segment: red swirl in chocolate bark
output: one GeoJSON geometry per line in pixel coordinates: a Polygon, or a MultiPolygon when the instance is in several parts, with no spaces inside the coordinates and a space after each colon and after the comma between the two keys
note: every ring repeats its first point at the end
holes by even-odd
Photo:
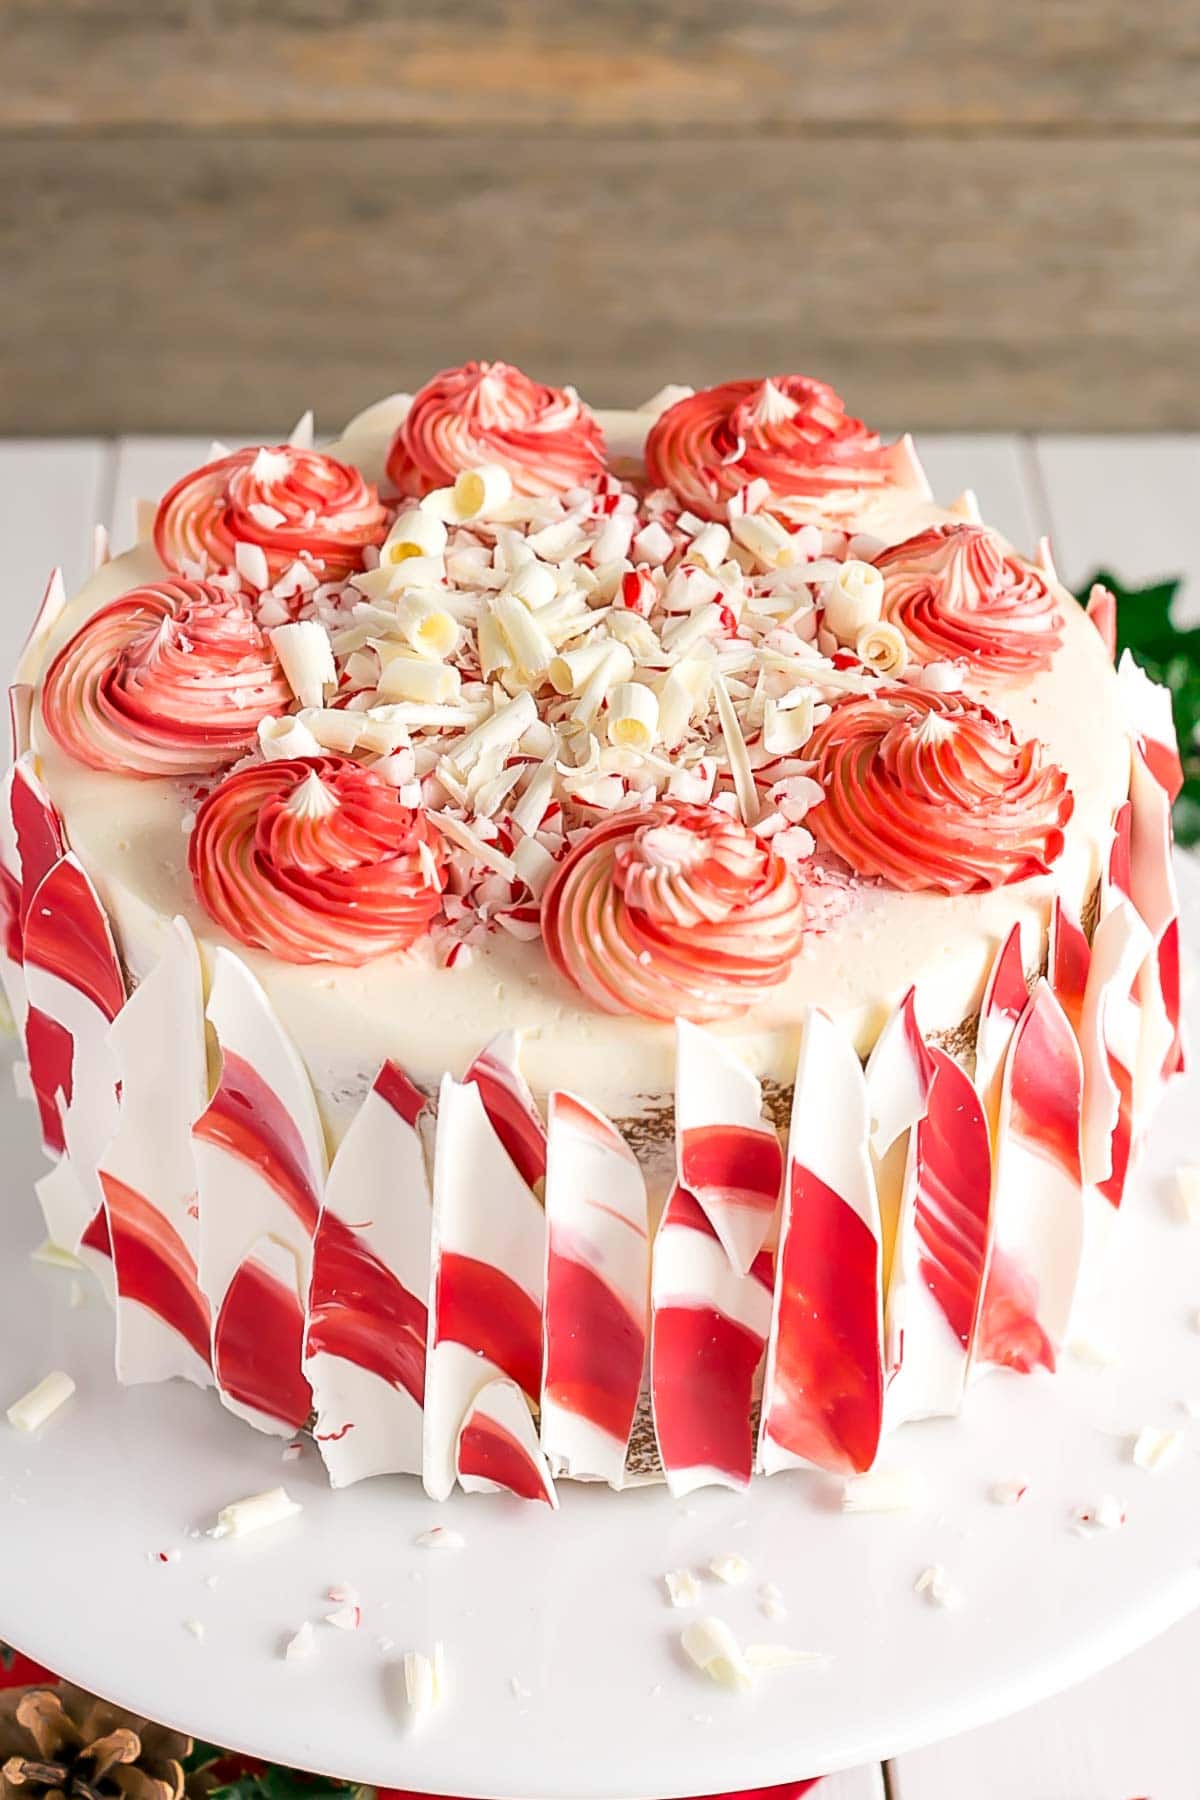
{"type": "Polygon", "coordinates": [[[785,978],[801,944],[804,910],[799,886],[784,860],[727,813],[711,806],[664,803],[619,813],[593,829],[556,870],[542,902],[542,930],[547,953],[558,968],[600,1009],[657,1019],[717,1020],[750,1006],[785,978]]]}
{"type": "Polygon", "coordinates": [[[189,867],[198,898],[211,917],[239,942],[296,963],[329,962],[353,967],[410,946],[423,935],[440,908],[445,876],[441,837],[422,811],[404,806],[397,791],[372,772],[344,757],[328,756],[250,765],[226,777],[202,802],[189,843],[189,867]]]}
{"type": "Polygon", "coordinates": [[[668,488],[693,512],[709,518],[724,517],[729,498],[753,481],[763,479],[776,499],[806,499],[817,505],[838,493],[906,484],[908,457],[902,445],[883,446],[877,433],[847,414],[840,396],[826,384],[799,374],[733,381],[689,395],[666,410],[652,425],[644,449],[650,485],[668,488]]]}
{"type": "Polygon", "coordinates": [[[881,553],[875,560],[884,577],[883,615],[900,628],[914,653],[921,661],[964,658],[982,671],[1021,677],[1048,668],[1061,643],[1062,617],[1052,590],[1039,572],[1007,549],[995,533],[975,523],[934,526],[881,553]]]}
{"type": "Polygon", "coordinates": [[[203,582],[176,581],[137,587],[93,614],[57,655],[45,677],[41,701],[43,719],[52,737],[69,755],[90,768],[141,777],[187,776],[213,772],[236,760],[254,745],[259,720],[285,712],[293,696],[272,648],[244,600],[203,582]]]}
{"type": "Polygon", "coordinates": [[[1043,760],[1040,743],[1016,741],[1011,726],[969,698],[889,687],[839,702],[804,747],[826,796],[805,820],[818,840],[862,876],[878,878],[899,889],[962,893],[989,889],[1046,872],[1063,851],[1065,826],[1075,805],[1063,769],[1043,760]]]}
{"type": "Polygon", "coordinates": [[[287,446],[248,448],[218,459],[183,477],[161,500],[155,520],[154,539],[158,554],[169,569],[196,568],[208,573],[235,568],[238,543],[258,547],[265,556],[269,580],[276,581],[303,553],[323,580],[339,580],[362,568],[364,548],[382,543],[387,531],[387,514],[374,489],[357,470],[319,452],[287,446]]]}
{"type": "Polygon", "coordinates": [[[511,364],[475,361],[441,372],[418,391],[392,442],[387,463],[388,478],[404,495],[417,496],[453,482],[460,471],[485,465],[499,465],[508,472],[516,492],[526,495],[557,493],[577,487],[599,475],[605,467],[605,443],[597,420],[571,388],[557,388],[535,382],[511,364]]]}

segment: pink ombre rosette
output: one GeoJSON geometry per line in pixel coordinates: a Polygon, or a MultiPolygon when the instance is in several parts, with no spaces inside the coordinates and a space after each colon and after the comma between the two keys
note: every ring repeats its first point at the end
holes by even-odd
{"type": "Polygon", "coordinates": [[[163,497],[156,514],[153,534],[156,551],[167,569],[192,574],[224,573],[239,567],[247,580],[253,580],[253,563],[260,562],[258,586],[269,586],[302,557],[324,581],[338,581],[363,568],[364,550],[383,543],[389,518],[373,487],[353,468],[313,450],[284,445],[240,450],[209,463],[183,477],[163,497]]]}
{"type": "Polygon", "coordinates": [[[259,721],[285,712],[293,695],[269,642],[244,599],[202,582],[179,581],[135,588],[92,615],[61,650],[46,673],[41,699],[42,715],[49,733],[68,755],[91,769],[142,777],[190,776],[214,772],[253,749],[259,721]]]}
{"type": "Polygon", "coordinates": [[[324,1134],[307,1073],[254,976],[234,953],[216,949],[207,1014],[220,1048],[221,1068],[215,1092],[193,1130],[200,1214],[199,1280],[213,1319],[213,1369],[223,1404],[260,1430],[285,1436],[307,1421],[312,1393],[302,1371],[305,1307],[326,1165],[324,1134]]]}
{"type": "Polygon", "coordinates": [[[181,1377],[203,1387],[211,1385],[211,1313],[198,1279],[199,1213],[192,1130],[208,1102],[203,986],[198,950],[185,920],[176,917],[166,933],[159,959],[131,994],[113,1022],[109,1036],[121,1093],[116,1131],[100,1157],[99,1178],[106,1205],[117,1294],[116,1368],[120,1381],[131,1384],[181,1377]]]}
{"type": "Polygon", "coordinates": [[[923,1113],[908,1137],[902,1204],[892,1254],[885,1319],[891,1377],[885,1395],[885,1429],[912,1419],[955,1415],[960,1409],[975,1343],[988,1254],[992,1180],[990,1135],[982,1103],[968,1074],[941,1049],[929,1048],[931,1075],[923,1113]]]}
{"type": "Polygon", "coordinates": [[[558,867],[541,901],[543,941],[552,963],[600,1009],[667,1021],[719,1019],[746,1009],[785,979],[802,942],[804,913],[800,888],[788,865],[769,845],[717,807],[668,803],[620,812],[593,828],[558,867]]]}
{"type": "Polygon", "coordinates": [[[754,1461],[751,1409],[770,1324],[775,1262],[771,1250],[760,1250],[746,1274],[736,1271],[702,1206],[692,1194],[676,1183],[668,1197],[654,1241],[652,1268],[651,1398],[658,1451],[668,1488],[677,1498],[705,1486],[718,1485],[741,1490],[749,1485],[754,1461]]]}
{"type": "Polygon", "coordinates": [[[779,1263],[763,1393],[759,1465],[766,1475],[797,1466],[815,1466],[842,1474],[867,1470],[874,1461],[881,1433],[884,1385],[881,1239],[879,1213],[869,1147],[869,1120],[865,1076],[851,1041],[825,1014],[815,1007],[808,1014],[797,1068],[785,1179],[779,1263]]]}
{"type": "Polygon", "coordinates": [[[396,788],[348,757],[329,756],[251,764],[227,776],[204,799],[188,843],[188,863],[197,897],[211,917],[237,941],[295,963],[333,962],[348,967],[409,948],[424,933],[440,909],[446,870],[442,839],[422,810],[405,806],[396,788]]]}
{"type": "Polygon", "coordinates": [[[565,492],[589,482],[605,471],[605,445],[598,421],[571,388],[556,388],[537,383],[511,364],[475,361],[441,372],[417,392],[389,448],[387,477],[403,495],[418,496],[453,483],[460,472],[488,465],[504,468],[518,494],[533,496],[565,492]]]}
{"type": "Polygon", "coordinates": [[[977,1341],[978,1360],[1029,1372],[1041,1365],[1052,1371],[1066,1337],[1080,1271],[1084,1238],[1084,1203],[1081,1140],[1083,1065],[1070,1022],[1045,979],[1039,979],[1011,1038],[1004,1066],[997,1123],[993,1198],[994,1244],[985,1287],[977,1341]]]}
{"type": "Polygon", "coordinates": [[[681,1020],[677,1028],[675,1107],[677,1180],[699,1203],[737,1274],[745,1275],[776,1230],[783,1169],[783,1154],[776,1128],[763,1115],[761,1086],[738,1056],[716,1037],[681,1020]]]}
{"type": "Polygon", "coordinates": [[[419,1122],[427,1099],[395,1063],[386,1062],[363,1101],[332,1161],[313,1245],[304,1368],[317,1414],[314,1435],[334,1487],[342,1487],[378,1473],[421,1473],[428,1291],[430,1280],[431,1198],[419,1122]]]}
{"type": "Polygon", "coordinates": [[[804,748],[826,797],[805,820],[820,843],[841,857],[859,875],[880,879],[903,891],[934,890],[954,894],[985,890],[1047,872],[1063,851],[1065,826],[1075,805],[1063,770],[1044,760],[1037,741],[1018,742],[1010,725],[967,697],[906,688],[889,688],[839,701],[804,748]]]}
{"type": "Polygon", "coordinates": [[[862,422],[847,415],[841,398],[828,385],[799,374],[730,382],[685,396],[659,415],[651,427],[644,450],[649,485],[671,490],[685,508],[705,518],[724,519],[730,499],[752,482],[765,481],[772,502],[801,502],[820,512],[837,511],[873,492],[899,487],[928,492],[908,442],[887,446],[862,422]]]}
{"type": "Polygon", "coordinates": [[[548,1240],[545,1297],[545,1355],[541,1397],[541,1443],[553,1474],[622,1486],[629,1441],[641,1388],[647,1341],[649,1253],[646,1186],[636,1159],[612,1123],[573,1095],[559,1090],[550,1095],[545,1205],[548,1240]]]}
{"type": "Polygon", "coordinates": [[[884,575],[883,616],[901,630],[914,656],[922,662],[964,660],[977,672],[1007,678],[1024,678],[1049,667],[1062,642],[1062,618],[1056,598],[1040,572],[1007,549],[997,534],[978,524],[937,524],[880,553],[874,561],[884,575]]]}
{"type": "MultiPolygon", "coordinates": [[[[469,1075],[461,1085],[447,1075],[440,1091],[434,1171],[432,1278],[424,1421],[423,1480],[432,1499],[445,1499],[465,1473],[468,1483],[502,1485],[518,1495],[554,1501],[553,1486],[532,1418],[542,1385],[546,1223],[541,1204],[505,1146],[500,1124],[489,1115],[486,1084],[476,1083],[469,1075]],[[508,1384],[521,1405],[515,1407],[490,1392],[498,1384],[508,1384]],[[498,1420],[504,1433],[503,1456],[495,1439],[498,1420]]],[[[515,1043],[490,1046],[493,1064],[515,1053],[515,1043]]]]}
{"type": "Polygon", "coordinates": [[[49,1147],[63,1153],[58,1166],[37,1185],[50,1239],[59,1247],[94,1263],[107,1288],[111,1282],[108,1230],[98,1172],[99,1161],[118,1124],[117,1068],[109,1042],[109,1028],[125,1002],[125,985],[109,924],[87,874],[70,852],[55,863],[38,885],[24,921],[23,956],[28,1005],[25,1026],[28,1065],[49,1147]]]}

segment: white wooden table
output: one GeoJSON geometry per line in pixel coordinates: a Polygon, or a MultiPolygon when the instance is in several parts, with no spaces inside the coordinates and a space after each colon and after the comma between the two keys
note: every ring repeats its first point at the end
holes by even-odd
{"type": "MultiPolygon", "coordinates": [[[[1008,1721],[879,1766],[827,1779],[818,1790],[819,1800],[1065,1800],[1195,1800],[1200,1793],[1200,1748],[1194,1728],[1196,1674],[1200,1666],[1199,1615],[1087,1685],[1008,1721]]],[[[1064,581],[1074,586],[1103,564],[1131,583],[1181,572],[1187,579],[1182,608],[1188,618],[1200,618],[1200,436],[1031,437],[924,436],[919,447],[936,493],[947,501],[968,484],[976,489],[985,517],[1023,548],[1049,533],[1064,581]]],[[[70,592],[89,568],[93,525],[107,524],[117,551],[132,543],[134,500],[156,496],[181,473],[205,459],[207,439],[177,438],[47,441],[0,440],[0,669],[11,667],[53,561],[62,563],[70,592]]]]}

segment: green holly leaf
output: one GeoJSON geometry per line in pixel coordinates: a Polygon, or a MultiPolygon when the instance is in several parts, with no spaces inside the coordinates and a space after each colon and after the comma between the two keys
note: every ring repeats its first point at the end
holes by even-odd
{"type": "Polygon", "coordinates": [[[1085,603],[1094,582],[1111,590],[1117,598],[1117,654],[1129,650],[1151,679],[1169,688],[1184,774],[1184,785],[1174,807],[1173,821],[1177,840],[1185,845],[1200,842],[1200,627],[1177,630],[1172,621],[1173,606],[1182,583],[1179,578],[1154,583],[1142,588],[1128,588],[1109,571],[1100,570],[1080,590],[1078,596],[1085,603]]]}

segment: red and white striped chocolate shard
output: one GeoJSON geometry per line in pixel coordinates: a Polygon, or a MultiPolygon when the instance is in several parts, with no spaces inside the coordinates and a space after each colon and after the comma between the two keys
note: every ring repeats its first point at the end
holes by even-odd
{"type": "Polygon", "coordinates": [[[1083,1068],[1079,1047],[1068,1019],[1046,979],[1039,979],[1014,1033],[1003,1072],[993,1187],[994,1240],[978,1334],[978,1360],[1029,1372],[1040,1365],[1053,1371],[1068,1330],[1081,1266],[1085,1212],[1081,1148],[1083,1068]]]}
{"type": "Polygon", "coordinates": [[[1138,986],[1145,1019],[1138,1080],[1135,1090],[1135,1110],[1139,1124],[1144,1124],[1158,1099],[1162,1083],[1186,1067],[1181,1018],[1181,979],[1178,894],[1173,863],[1172,799],[1145,755],[1134,745],[1132,755],[1130,790],[1129,896],[1151,935],[1154,949],[1143,966],[1138,986]]]}
{"type": "Polygon", "coordinates": [[[505,1143],[512,1142],[528,1168],[532,1143],[522,1134],[519,1145],[512,1137],[511,1084],[499,1084],[506,1105],[491,1111],[488,1085],[473,1079],[471,1070],[463,1084],[445,1076],[440,1090],[434,1170],[432,1275],[423,1441],[423,1480],[431,1498],[446,1499],[460,1474],[460,1438],[483,1389],[495,1380],[512,1381],[530,1410],[540,1396],[543,1359],[542,1313],[546,1254],[546,1223],[541,1204],[505,1143]]]}
{"type": "Polygon", "coordinates": [[[936,1046],[929,1051],[933,1074],[924,1115],[909,1135],[903,1204],[892,1257],[886,1316],[890,1358],[900,1349],[885,1396],[885,1422],[888,1429],[911,1419],[955,1415],[960,1409],[974,1345],[988,1255],[991,1196],[991,1144],[983,1107],[970,1076],[949,1056],[936,1046]]]}
{"type": "Polygon", "coordinates": [[[332,1161],[314,1241],[308,1303],[304,1371],[311,1386],[316,1415],[314,1435],[334,1487],[343,1487],[376,1473],[421,1473],[431,1226],[431,1197],[419,1121],[427,1099],[395,1063],[382,1066],[332,1161]]]}
{"type": "MultiPolygon", "coordinates": [[[[27,1056],[48,1149],[62,1153],[63,1163],[39,1187],[49,1235],[56,1245],[93,1263],[107,1264],[109,1249],[103,1194],[97,1175],[99,1161],[118,1124],[117,1066],[109,1041],[109,1028],[125,1002],[125,986],[108,922],[90,881],[77,859],[68,851],[39,882],[25,914],[22,946],[27,1003],[25,1026],[27,1056]]],[[[96,1268],[108,1286],[107,1268],[96,1268]]]]}
{"type": "Polygon", "coordinates": [[[1119,694],[1127,727],[1151,774],[1173,804],[1183,784],[1183,772],[1174,720],[1172,694],[1165,685],[1154,682],[1126,650],[1121,657],[1117,669],[1119,694]]]}
{"type": "Polygon", "coordinates": [[[467,1493],[503,1493],[522,1499],[542,1502],[557,1510],[558,1498],[525,1395],[515,1382],[501,1377],[487,1382],[475,1395],[462,1422],[455,1448],[455,1462],[460,1486],[467,1493]]]}
{"type": "Polygon", "coordinates": [[[302,1370],[305,1306],[325,1168],[324,1135],[309,1080],[295,1048],[279,1024],[258,982],[236,954],[217,948],[207,1012],[221,1051],[221,1071],[214,1094],[193,1129],[200,1213],[199,1280],[213,1318],[213,1369],[223,1404],[260,1430],[286,1436],[307,1421],[312,1397],[302,1370]]]}
{"type": "Polygon", "coordinates": [[[912,1135],[919,1121],[925,1116],[934,1067],[916,1018],[915,990],[911,987],[883,1027],[868,1058],[865,1073],[870,1130],[870,1150],[879,1208],[884,1274],[887,1285],[885,1305],[885,1380],[890,1383],[900,1367],[904,1349],[904,1319],[906,1304],[903,1288],[909,1265],[896,1263],[896,1249],[904,1213],[913,1206],[910,1148],[912,1135]]]}
{"type": "Polygon", "coordinates": [[[770,1325],[775,1262],[773,1251],[761,1249],[746,1274],[735,1269],[698,1199],[676,1183],[668,1198],[654,1240],[651,1279],[651,1397],[658,1452],[670,1493],[680,1497],[708,1484],[743,1489],[749,1484],[755,1459],[751,1411],[770,1325]]]}
{"type": "Polygon", "coordinates": [[[697,1199],[737,1274],[746,1274],[768,1241],[773,1241],[783,1172],[783,1154],[775,1127],[763,1116],[761,1086],[737,1055],[711,1033],[683,1020],[677,1024],[675,1097],[677,1182],[697,1199]]]}
{"type": "Polygon", "coordinates": [[[547,1240],[544,1365],[541,1396],[541,1443],[554,1475],[607,1482],[614,1488],[622,1487],[628,1446],[642,1383],[648,1328],[649,1245],[645,1183],[636,1158],[612,1123],[572,1094],[556,1090],[550,1098],[545,1200],[547,1240]]]}
{"type": "Polygon", "coordinates": [[[120,1107],[116,1131],[100,1157],[99,1176],[107,1211],[117,1294],[116,1366],[119,1379],[129,1384],[183,1377],[203,1387],[211,1385],[211,1313],[198,1281],[199,1215],[192,1129],[208,1101],[202,974],[196,943],[185,920],[176,917],[165,936],[159,961],[131,994],[110,1028],[110,1040],[120,1085],[120,1107]]]}
{"type": "Polygon", "coordinates": [[[23,1037],[26,1004],[22,963],[22,873],[12,812],[12,794],[17,767],[29,749],[29,728],[32,705],[32,688],[15,683],[8,691],[9,703],[11,760],[0,780],[0,988],[8,1005],[17,1035],[23,1037]]]}
{"type": "Polygon", "coordinates": [[[16,679],[18,683],[32,683],[36,678],[43,660],[43,653],[51,632],[66,606],[67,598],[62,570],[56,567],[51,572],[17,662],[16,679]]]}
{"type": "Polygon", "coordinates": [[[980,1008],[975,1055],[975,1084],[983,1102],[994,1144],[998,1118],[1001,1081],[1005,1062],[1015,1028],[1028,1002],[1028,988],[1025,976],[1020,926],[1014,924],[993,960],[980,1008]]]}
{"type": "MultiPolygon", "coordinates": [[[[9,688],[10,718],[15,759],[5,775],[0,833],[0,893],[3,897],[4,949],[2,963],[5,991],[15,1024],[29,1057],[28,998],[23,967],[25,919],[38,886],[67,850],[63,822],[36,773],[33,758],[28,752],[27,688],[9,688]]],[[[49,1060],[51,1070],[29,1068],[29,1085],[38,1106],[43,1144],[49,1156],[61,1156],[65,1147],[52,1069],[70,1053],[50,1020],[35,1018],[32,1039],[34,1058],[49,1060]]]]}
{"type": "Polygon", "coordinates": [[[851,1040],[824,1012],[813,1007],[806,1019],[796,1077],[785,1183],[780,1250],[763,1397],[759,1465],[765,1474],[807,1464],[846,1474],[871,1467],[881,1434],[884,1385],[881,1240],[878,1204],[869,1148],[869,1118],[865,1076],[851,1040]]]}

